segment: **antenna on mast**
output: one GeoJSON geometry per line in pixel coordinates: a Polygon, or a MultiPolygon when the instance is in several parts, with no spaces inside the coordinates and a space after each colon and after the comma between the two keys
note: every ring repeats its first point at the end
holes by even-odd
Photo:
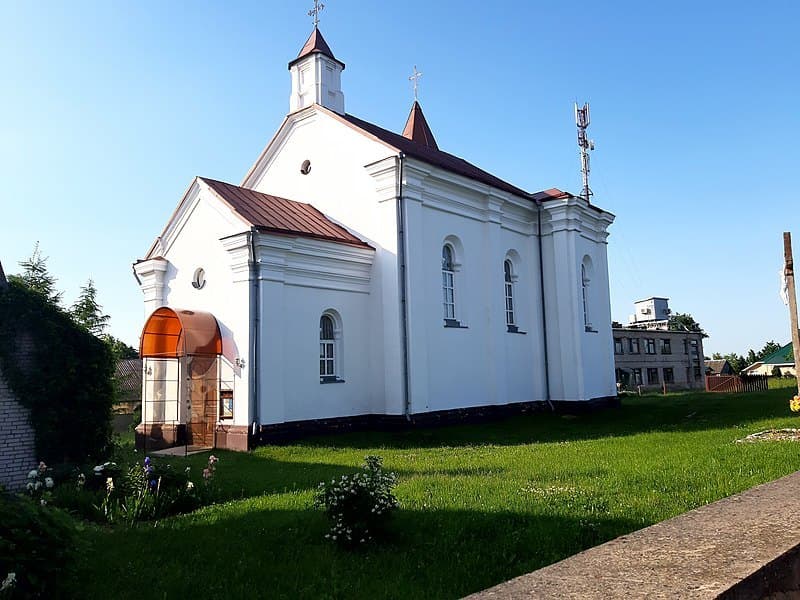
{"type": "Polygon", "coordinates": [[[586,131],[590,123],[590,114],[588,101],[580,108],[576,101],[574,105],[575,115],[575,119],[578,131],[578,145],[580,149],[582,178],[583,182],[583,187],[581,195],[588,203],[593,193],[589,186],[589,176],[590,168],[589,151],[594,149],[594,141],[587,138],[586,131]]]}

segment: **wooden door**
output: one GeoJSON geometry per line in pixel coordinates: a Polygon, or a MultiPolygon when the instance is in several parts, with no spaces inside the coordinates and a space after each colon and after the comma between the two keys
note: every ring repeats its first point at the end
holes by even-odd
{"type": "Polygon", "coordinates": [[[217,418],[216,414],[218,399],[217,385],[218,378],[217,357],[190,356],[188,360],[189,398],[190,404],[188,412],[187,431],[187,441],[189,445],[208,447],[214,447],[214,429],[217,418]]]}

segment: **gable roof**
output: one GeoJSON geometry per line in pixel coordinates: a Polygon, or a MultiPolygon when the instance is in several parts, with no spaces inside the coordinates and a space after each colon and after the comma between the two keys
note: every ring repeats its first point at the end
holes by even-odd
{"type": "Polygon", "coordinates": [[[202,181],[241,218],[259,231],[270,233],[288,234],[332,241],[358,246],[371,248],[371,246],[328,218],[322,213],[311,205],[259,192],[224,182],[202,177],[197,178],[202,181]]]}
{"type": "Polygon", "coordinates": [[[778,350],[764,358],[760,361],[765,364],[794,364],[793,344],[790,342],[778,350]]]}
{"type": "Polygon", "coordinates": [[[341,115],[322,107],[330,114],[345,121],[352,126],[374,137],[408,156],[468,178],[525,198],[531,196],[527,192],[481,169],[465,160],[431,146],[423,144],[358,118],[349,114],[341,115]]]}
{"type": "Polygon", "coordinates": [[[404,129],[402,133],[403,137],[437,150],[438,146],[423,113],[419,102],[415,100],[411,110],[404,129]]]}
{"type": "Polygon", "coordinates": [[[706,368],[714,373],[721,374],[726,364],[728,364],[728,370],[732,369],[726,359],[712,359],[710,360],[706,360],[705,363],[706,368]]]}
{"type": "Polygon", "coordinates": [[[289,63],[289,69],[294,64],[305,57],[314,53],[320,53],[334,60],[342,65],[343,70],[345,67],[344,63],[336,59],[327,43],[318,28],[315,28],[305,43],[297,57],[289,63]]]}

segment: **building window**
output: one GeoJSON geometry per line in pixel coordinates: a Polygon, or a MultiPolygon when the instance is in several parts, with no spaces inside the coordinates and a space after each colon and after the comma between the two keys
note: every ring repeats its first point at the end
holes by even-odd
{"type": "Polygon", "coordinates": [[[339,381],[337,342],[337,338],[334,318],[328,314],[323,314],[320,319],[320,383],[326,383],[339,381]]]}
{"type": "Polygon", "coordinates": [[[446,244],[442,250],[442,276],[443,304],[444,320],[455,321],[455,315],[454,273],[454,267],[453,250],[451,246],[446,244]]]}
{"type": "Polygon", "coordinates": [[[629,347],[629,353],[634,354],[640,354],[640,342],[638,338],[630,338],[628,343],[629,347]]]}
{"type": "Polygon", "coordinates": [[[690,341],[691,351],[691,355],[696,356],[698,356],[698,341],[696,340],[692,340],[690,341]]]}
{"type": "Polygon", "coordinates": [[[592,329],[591,324],[589,319],[588,298],[589,279],[586,266],[585,263],[581,265],[581,276],[582,298],[583,311],[585,330],[590,332],[592,329]]]}
{"type": "Polygon", "coordinates": [[[504,281],[505,303],[506,325],[513,328],[516,324],[514,310],[514,292],[513,269],[512,264],[510,260],[504,260],[504,281]]]}
{"type": "Polygon", "coordinates": [[[646,354],[656,354],[655,339],[646,339],[645,341],[645,345],[646,349],[645,350],[646,354]]]}
{"type": "Polygon", "coordinates": [[[698,365],[693,368],[694,372],[694,378],[696,381],[701,379],[702,377],[701,369],[698,365]]]}
{"type": "Polygon", "coordinates": [[[615,354],[623,354],[623,343],[622,338],[614,338],[614,350],[615,354]]]}
{"type": "Polygon", "coordinates": [[[684,354],[688,354],[688,341],[687,339],[683,339],[684,353],[684,354]]]}
{"type": "Polygon", "coordinates": [[[647,368],[647,374],[648,384],[654,384],[659,383],[659,377],[657,368],[647,368]]]}
{"type": "Polygon", "coordinates": [[[633,368],[631,372],[631,383],[634,385],[642,385],[643,381],[642,380],[642,368],[633,368]]]}
{"type": "Polygon", "coordinates": [[[660,340],[661,344],[661,354],[670,354],[672,353],[671,348],[671,340],[669,339],[662,339],[660,340]]]}
{"type": "Polygon", "coordinates": [[[673,368],[664,368],[663,371],[663,379],[664,383],[673,383],[674,381],[674,373],[673,368]]]}

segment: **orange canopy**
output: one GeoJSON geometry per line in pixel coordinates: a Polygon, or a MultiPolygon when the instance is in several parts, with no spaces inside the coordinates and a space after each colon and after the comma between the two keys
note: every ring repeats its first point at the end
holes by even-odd
{"type": "Polygon", "coordinates": [[[145,324],[140,341],[140,357],[165,358],[175,358],[188,355],[218,355],[222,353],[222,342],[219,326],[214,316],[210,313],[161,307],[154,311],[145,324]]]}

